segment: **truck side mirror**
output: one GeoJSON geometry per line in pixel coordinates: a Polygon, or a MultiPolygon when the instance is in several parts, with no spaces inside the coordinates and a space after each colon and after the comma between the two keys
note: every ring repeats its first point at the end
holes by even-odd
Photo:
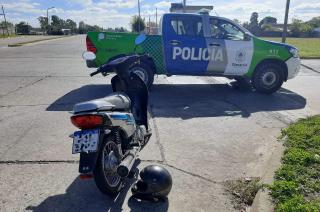
{"type": "Polygon", "coordinates": [[[244,33],[244,41],[250,41],[251,39],[251,35],[247,33],[244,33]]]}

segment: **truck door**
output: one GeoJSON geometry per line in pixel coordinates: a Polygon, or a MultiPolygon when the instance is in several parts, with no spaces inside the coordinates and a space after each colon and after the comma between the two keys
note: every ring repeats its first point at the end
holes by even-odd
{"type": "Polygon", "coordinates": [[[202,16],[196,15],[187,14],[183,15],[171,15],[171,14],[163,18],[163,36],[165,56],[166,68],[168,74],[186,75],[190,74],[195,75],[200,75],[206,72],[208,62],[202,60],[202,52],[206,47],[206,43],[203,31],[203,21],[202,16]]]}
{"type": "Polygon", "coordinates": [[[220,74],[225,75],[234,75],[238,76],[243,75],[247,72],[250,66],[253,54],[253,41],[250,37],[246,36],[245,32],[238,26],[230,21],[225,19],[214,17],[209,17],[209,30],[207,31],[206,38],[207,45],[209,49],[210,54],[210,58],[208,66],[208,74],[212,73],[214,75],[220,74]]]}

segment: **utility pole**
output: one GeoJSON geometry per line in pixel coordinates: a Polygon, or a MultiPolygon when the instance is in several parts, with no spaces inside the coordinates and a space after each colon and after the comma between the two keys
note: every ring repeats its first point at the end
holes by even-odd
{"type": "Polygon", "coordinates": [[[150,16],[150,15],[149,13],[149,35],[151,31],[151,29],[150,16]]]}
{"type": "Polygon", "coordinates": [[[157,14],[157,7],[156,10],[156,29],[158,27],[157,14]]]}
{"type": "MultiPolygon", "coordinates": [[[[2,4],[2,14],[0,14],[0,15],[4,16],[4,20],[5,26],[7,33],[8,37],[9,35],[9,33],[7,25],[6,18],[3,6],[2,4]]],[[[2,27],[2,30],[4,36],[4,27],[2,27]]]]}
{"type": "Polygon", "coordinates": [[[183,0],[183,13],[187,12],[186,11],[186,0],[183,0]]]}
{"type": "Polygon", "coordinates": [[[47,33],[48,35],[49,27],[49,15],[48,14],[50,9],[56,8],[54,7],[49,7],[51,8],[47,8],[47,33]]]}
{"type": "Polygon", "coordinates": [[[141,30],[140,25],[141,18],[140,13],[140,0],[138,0],[138,19],[139,19],[138,24],[138,28],[139,34],[141,30]]]}
{"type": "Polygon", "coordinates": [[[287,31],[288,17],[290,2],[290,0],[287,0],[286,5],[285,16],[283,29],[282,38],[282,43],[285,43],[286,41],[287,31]]]}

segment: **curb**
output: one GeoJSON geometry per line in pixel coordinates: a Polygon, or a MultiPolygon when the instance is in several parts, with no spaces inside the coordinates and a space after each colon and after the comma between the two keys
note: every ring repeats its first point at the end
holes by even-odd
{"type": "MultiPolygon", "coordinates": [[[[274,178],[274,174],[277,169],[281,166],[281,159],[285,148],[284,147],[282,142],[278,141],[276,141],[272,155],[269,161],[268,162],[267,169],[261,178],[261,182],[264,184],[270,184],[273,182],[274,178]]],[[[274,204],[273,204],[271,196],[269,195],[269,191],[266,189],[262,190],[260,189],[256,195],[254,199],[253,203],[249,210],[251,212],[273,212],[274,210],[274,204]]]]}
{"type": "MultiPolygon", "coordinates": [[[[40,39],[33,40],[29,41],[16,43],[10,44],[8,44],[8,47],[18,47],[28,44],[39,42],[44,41],[58,39],[67,37],[65,36],[58,36],[60,37],[55,37],[40,39]]],[[[68,37],[70,37],[69,35],[68,37]]]]}

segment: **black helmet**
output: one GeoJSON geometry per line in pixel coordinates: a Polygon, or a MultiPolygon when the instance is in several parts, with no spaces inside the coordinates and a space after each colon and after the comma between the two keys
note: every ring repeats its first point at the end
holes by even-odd
{"type": "Polygon", "coordinates": [[[140,177],[141,179],[136,182],[133,186],[131,190],[133,194],[133,197],[144,200],[156,201],[159,200],[165,200],[167,196],[171,190],[172,186],[172,179],[170,173],[164,168],[160,166],[156,165],[150,165],[146,167],[140,172],[140,177]]]}

